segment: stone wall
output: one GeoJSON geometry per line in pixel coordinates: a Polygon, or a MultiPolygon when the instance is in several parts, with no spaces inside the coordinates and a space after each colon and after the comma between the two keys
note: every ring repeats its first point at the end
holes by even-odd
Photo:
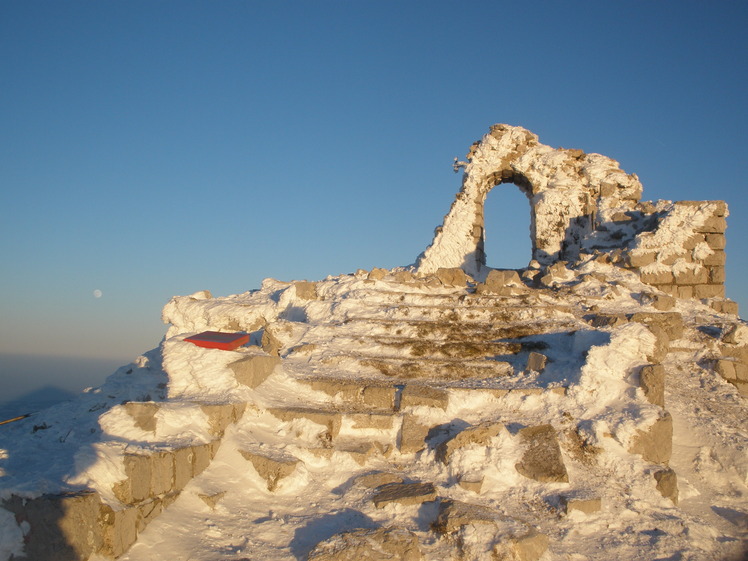
{"type": "MultiPolygon", "coordinates": [[[[520,127],[494,125],[483,139],[472,146],[467,157],[462,187],[431,244],[417,260],[416,269],[423,274],[431,274],[442,268],[460,268],[475,278],[484,278],[486,274],[484,204],[487,193],[502,183],[513,183],[529,199],[531,224],[532,260],[547,268],[561,261],[570,268],[592,256],[606,255],[608,261],[638,273],[642,281],[678,298],[716,299],[714,307],[721,307],[724,296],[727,205],[722,201],[641,201],[642,187],[636,175],[623,172],[616,161],[598,154],[586,154],[580,150],[554,149],[539,142],[537,136],[520,127]]],[[[730,302],[723,311],[737,313],[730,302]]]]}

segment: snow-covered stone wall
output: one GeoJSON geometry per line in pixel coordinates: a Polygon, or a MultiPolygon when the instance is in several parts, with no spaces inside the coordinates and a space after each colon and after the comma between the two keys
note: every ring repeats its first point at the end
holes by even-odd
{"type": "Polygon", "coordinates": [[[487,194],[499,184],[512,183],[530,200],[532,259],[542,266],[549,267],[559,262],[575,263],[603,253],[612,263],[639,273],[643,281],[677,297],[688,298],[724,298],[725,236],[727,205],[722,201],[641,202],[642,186],[636,175],[623,172],[616,161],[598,154],[586,154],[580,150],[556,149],[540,143],[537,136],[523,128],[499,124],[491,127],[490,132],[472,146],[465,162],[462,187],[431,244],[417,260],[416,267],[419,273],[430,274],[442,268],[460,268],[477,279],[486,276],[484,205],[487,194]]]}

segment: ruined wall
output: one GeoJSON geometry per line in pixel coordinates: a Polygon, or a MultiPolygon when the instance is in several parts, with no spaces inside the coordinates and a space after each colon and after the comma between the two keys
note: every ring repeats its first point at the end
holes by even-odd
{"type": "Polygon", "coordinates": [[[472,146],[467,156],[462,187],[431,244],[417,260],[416,267],[419,273],[430,274],[441,268],[459,268],[479,279],[486,275],[484,204],[488,192],[501,183],[512,183],[529,199],[531,220],[532,259],[546,267],[562,261],[570,266],[593,255],[607,254],[610,262],[639,273],[643,281],[679,298],[724,298],[726,205],[723,201],[641,202],[642,187],[636,175],[623,172],[616,161],[598,154],[585,154],[581,150],[555,149],[540,143],[537,136],[520,127],[494,125],[483,139],[472,146]]]}

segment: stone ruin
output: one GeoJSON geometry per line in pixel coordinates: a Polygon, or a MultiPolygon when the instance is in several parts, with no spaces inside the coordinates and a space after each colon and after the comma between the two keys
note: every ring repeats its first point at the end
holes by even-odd
{"type": "Polygon", "coordinates": [[[487,194],[498,185],[508,183],[516,185],[530,203],[532,255],[536,267],[573,266],[591,258],[601,259],[638,273],[643,281],[671,295],[682,298],[724,298],[726,205],[724,201],[641,201],[642,186],[635,174],[626,174],[616,161],[598,154],[588,154],[576,149],[552,148],[539,142],[537,136],[524,128],[498,124],[482,140],[473,144],[467,157],[462,187],[428,249],[419,258],[416,266],[419,273],[434,273],[440,268],[460,268],[475,278],[486,277],[484,206],[487,194]]]}
{"type": "MultiPolygon", "coordinates": [[[[671,507],[678,504],[677,476],[670,466],[673,421],[665,400],[666,379],[689,369],[695,350],[680,346],[697,339],[702,363],[748,396],[748,330],[737,316],[737,304],[724,297],[726,205],[723,201],[641,202],[642,184],[606,156],[544,146],[524,128],[496,125],[470,149],[460,192],[430,245],[413,266],[387,270],[375,268],[316,282],[266,280],[258,291],[215,299],[207,291],[171,299],[162,314],[170,326],[161,348],[120,374],[145,397],[100,394],[88,417],[74,419],[78,433],[102,434],[98,445],[121,459],[123,479],[110,487],[68,488],[33,498],[12,495],[0,504],[26,526],[26,554],[39,561],[87,559],[92,553],[113,559],[125,553],[143,531],[223,454],[256,476],[258,498],[265,492],[278,508],[291,499],[282,490],[303,466],[329,465],[327,474],[342,470],[351,477],[336,489],[365,515],[433,505],[428,531],[406,530],[395,517],[377,528],[347,528],[295,557],[312,561],[422,559],[424,547],[440,559],[493,558],[535,561],[554,545],[554,534],[571,512],[595,513],[618,500],[613,491],[590,486],[602,450],[600,439],[614,441],[644,477],[626,482],[659,492],[671,507]],[[522,270],[491,269],[485,265],[483,204],[489,191],[501,183],[513,183],[529,198],[531,218],[532,262],[522,270]],[[236,351],[195,350],[184,338],[204,330],[249,332],[251,345],[236,351]],[[545,508],[533,509],[512,494],[503,495],[491,485],[518,477],[545,486],[545,508]],[[206,419],[202,432],[170,442],[163,429],[191,412],[206,419]],[[614,387],[611,403],[600,403],[611,429],[601,434],[590,432],[598,415],[589,404],[599,385],[614,387]],[[616,378],[596,379],[599,366],[610,353],[622,370],[616,378]],[[471,542],[467,526],[489,528],[492,542],[471,542]],[[131,417],[133,427],[121,435],[108,417],[131,417]],[[261,438],[274,430],[286,440],[276,451],[261,438]],[[535,399],[554,407],[522,410],[535,399]],[[620,343],[639,340],[634,353],[620,343]],[[568,361],[581,365],[574,373],[565,371],[568,361]],[[441,475],[422,481],[423,473],[441,475]],[[639,411],[644,422],[630,418],[639,411]]],[[[210,509],[229,499],[223,489],[197,494],[210,509]]],[[[57,427],[61,446],[68,427],[57,427]]]]}

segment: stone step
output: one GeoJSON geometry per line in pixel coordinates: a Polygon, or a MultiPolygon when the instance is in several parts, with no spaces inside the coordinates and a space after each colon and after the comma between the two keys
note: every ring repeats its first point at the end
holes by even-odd
{"type": "Polygon", "coordinates": [[[345,360],[347,369],[359,368],[378,372],[384,376],[399,380],[412,380],[416,379],[437,381],[475,379],[485,380],[513,375],[514,370],[511,364],[503,361],[491,360],[438,359],[423,357],[410,359],[397,357],[362,357],[342,355],[323,359],[324,363],[340,365],[345,360]]]}
{"type": "Polygon", "coordinates": [[[482,322],[435,322],[423,320],[361,319],[350,319],[345,324],[345,332],[375,337],[380,335],[437,340],[464,341],[497,341],[509,339],[516,339],[552,332],[580,329],[580,322],[575,319],[548,322],[543,320],[518,322],[498,325],[482,322]]]}
{"type": "Polygon", "coordinates": [[[410,338],[398,336],[375,336],[371,337],[360,336],[356,337],[335,337],[325,345],[317,345],[312,354],[318,354],[341,349],[354,348],[357,355],[374,357],[383,356],[403,356],[417,358],[448,358],[471,359],[517,354],[522,350],[521,344],[512,342],[477,341],[431,340],[424,338],[410,338]]]}
{"type": "Polygon", "coordinates": [[[483,323],[504,324],[514,322],[523,322],[541,319],[557,318],[561,319],[572,316],[571,307],[562,305],[552,306],[529,303],[524,305],[489,307],[443,307],[412,305],[399,305],[384,307],[373,307],[369,310],[362,312],[359,307],[352,307],[348,314],[344,308],[335,311],[347,320],[365,320],[369,321],[378,319],[403,320],[424,320],[442,322],[462,322],[479,324],[483,323]]]}

